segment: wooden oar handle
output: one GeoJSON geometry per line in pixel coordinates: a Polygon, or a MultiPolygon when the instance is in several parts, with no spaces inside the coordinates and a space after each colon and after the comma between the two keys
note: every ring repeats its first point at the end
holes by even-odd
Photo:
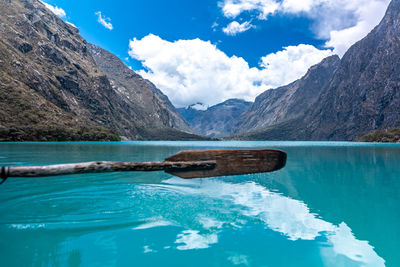
{"type": "Polygon", "coordinates": [[[216,161],[213,160],[209,161],[180,161],[174,162],[170,161],[156,162],[116,162],[102,161],[71,164],[62,164],[42,166],[28,166],[6,167],[1,167],[1,177],[4,182],[9,177],[35,177],[50,176],[82,173],[105,172],[130,171],[162,171],[160,170],[177,171],[202,170],[215,168],[216,164],[216,161]]]}
{"type": "Polygon", "coordinates": [[[4,183],[9,176],[9,167],[1,167],[0,176],[0,180],[1,178],[0,184],[4,183]]]}
{"type": "Polygon", "coordinates": [[[285,152],[277,150],[263,149],[253,150],[211,150],[189,151],[183,151],[167,158],[162,162],[109,162],[105,161],[70,164],[63,164],[43,166],[29,166],[7,167],[1,167],[0,179],[2,184],[8,177],[31,177],[50,176],[83,173],[100,172],[129,171],[158,171],[163,170],[173,175],[186,179],[249,174],[270,172],[278,170],[285,166],[287,156],[285,152]]]}

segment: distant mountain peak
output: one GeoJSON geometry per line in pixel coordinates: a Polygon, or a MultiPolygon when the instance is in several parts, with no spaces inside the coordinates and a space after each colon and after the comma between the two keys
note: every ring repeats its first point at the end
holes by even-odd
{"type": "Polygon", "coordinates": [[[252,103],[241,99],[230,99],[223,102],[207,108],[206,110],[198,110],[190,107],[178,109],[187,121],[195,133],[205,136],[212,137],[225,137],[230,135],[232,127],[240,116],[252,103]]]}
{"type": "Polygon", "coordinates": [[[200,102],[199,102],[192,104],[186,107],[186,109],[192,109],[200,111],[204,111],[208,109],[209,107],[209,106],[204,104],[200,102]]]}

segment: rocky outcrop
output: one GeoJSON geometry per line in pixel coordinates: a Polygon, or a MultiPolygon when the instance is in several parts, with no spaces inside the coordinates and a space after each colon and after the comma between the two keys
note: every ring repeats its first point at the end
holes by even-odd
{"type": "MultiPolygon", "coordinates": [[[[138,86],[144,85],[144,88],[132,88],[128,82],[125,87],[131,100],[118,90],[119,85],[115,86],[117,79],[110,81],[108,75],[97,64],[90,52],[89,45],[79,34],[77,29],[58,18],[38,0],[0,0],[0,106],[0,140],[85,140],[91,135],[93,140],[116,139],[120,136],[130,139],[178,139],[193,138],[193,135],[182,132],[188,128],[170,104],[167,98],[161,94],[147,81],[138,81],[138,86]],[[149,96],[150,101],[136,107],[135,92],[141,89],[149,96]],[[140,109],[148,104],[152,106],[144,111],[140,109]]],[[[125,73],[131,75],[133,80],[141,78],[133,73],[125,73]]]]}
{"type": "Polygon", "coordinates": [[[310,68],[304,77],[288,85],[279,88],[266,91],[257,97],[253,105],[247,111],[242,114],[233,129],[231,134],[240,134],[274,125],[301,117],[308,108],[314,105],[323,86],[331,79],[333,74],[339,65],[340,60],[338,56],[332,56],[325,59],[320,63],[310,68]]]}
{"type": "Polygon", "coordinates": [[[393,143],[400,143],[400,127],[393,129],[377,130],[370,133],[360,138],[359,141],[364,142],[372,142],[393,143]]]}
{"type": "Polygon", "coordinates": [[[186,108],[179,109],[179,111],[185,118],[195,133],[203,136],[212,137],[225,137],[231,135],[232,128],[235,123],[242,113],[246,111],[252,103],[239,99],[231,99],[224,102],[208,108],[207,110],[198,110],[190,106],[186,108]]]}
{"type": "MultiPolygon", "coordinates": [[[[287,120],[270,125],[265,128],[260,128],[245,134],[241,137],[246,139],[279,140],[357,140],[362,136],[374,130],[395,128],[400,125],[400,0],[392,0],[384,17],[380,24],[366,37],[351,47],[343,57],[337,69],[330,80],[322,87],[314,103],[301,113],[297,118],[285,117],[287,120]]],[[[269,113],[268,109],[262,112],[269,113]]]]}

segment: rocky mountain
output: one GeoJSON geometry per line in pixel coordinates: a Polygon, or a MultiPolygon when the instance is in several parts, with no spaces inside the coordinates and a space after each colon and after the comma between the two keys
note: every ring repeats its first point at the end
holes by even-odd
{"type": "Polygon", "coordinates": [[[120,59],[111,53],[99,47],[92,44],[88,44],[89,51],[100,68],[105,74],[110,82],[113,89],[130,107],[135,114],[135,118],[139,119],[145,127],[150,128],[161,129],[167,127],[180,130],[187,132],[191,132],[190,128],[179,112],[171,103],[166,95],[165,95],[149,81],[144,79],[126,66],[120,59]]]}
{"type": "Polygon", "coordinates": [[[247,111],[242,114],[233,128],[232,134],[241,134],[246,132],[264,128],[273,125],[301,117],[307,109],[315,104],[321,89],[332,77],[339,65],[340,59],[338,56],[332,56],[325,59],[320,63],[310,68],[304,77],[288,85],[271,90],[266,91],[257,97],[253,105],[247,111]]]}
{"type": "MultiPolygon", "coordinates": [[[[196,117],[201,115],[202,113],[208,109],[209,108],[205,106],[201,103],[197,103],[188,106],[184,108],[178,108],[178,112],[183,116],[187,123],[188,121],[189,125],[196,117]]],[[[195,125],[191,125],[192,128],[195,125]]]]}
{"type": "Polygon", "coordinates": [[[351,47],[341,60],[341,64],[330,82],[323,90],[315,106],[310,110],[305,119],[308,125],[311,139],[346,140],[356,140],[361,136],[377,129],[383,129],[394,128],[400,125],[400,0],[393,0],[389,6],[386,14],[380,24],[366,37],[351,47]]]}
{"type": "Polygon", "coordinates": [[[91,53],[91,47],[79,34],[77,29],[56,16],[38,0],[0,0],[0,106],[0,140],[113,140],[122,137],[129,139],[192,139],[197,137],[187,133],[188,127],[167,99],[150,83],[134,73],[125,69],[106,52],[100,53],[108,56],[103,60],[96,54],[97,63],[91,53]],[[114,66],[123,72],[119,76],[111,71],[114,66]]]}
{"type": "Polygon", "coordinates": [[[211,107],[205,110],[199,110],[194,107],[190,106],[186,108],[182,108],[178,109],[179,111],[184,117],[191,127],[195,133],[203,136],[214,137],[225,137],[230,135],[232,128],[236,121],[243,112],[247,110],[252,103],[239,99],[231,99],[224,102],[211,107]]]}
{"type": "Polygon", "coordinates": [[[258,129],[246,134],[243,138],[247,139],[280,140],[357,140],[362,136],[374,130],[395,128],[400,125],[400,0],[392,0],[384,17],[380,24],[363,39],[350,48],[341,60],[339,66],[331,78],[321,89],[315,103],[307,108],[300,117],[286,120],[262,129],[258,129]]]}

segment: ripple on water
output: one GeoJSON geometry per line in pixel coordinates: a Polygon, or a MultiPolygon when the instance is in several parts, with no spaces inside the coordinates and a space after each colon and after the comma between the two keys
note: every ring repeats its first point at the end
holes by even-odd
{"type": "Polygon", "coordinates": [[[271,264],[277,266],[290,266],[302,260],[310,266],[334,266],[338,259],[343,266],[381,266],[385,264],[388,248],[377,242],[368,242],[374,229],[370,227],[363,234],[364,225],[373,222],[380,225],[378,235],[389,225],[388,233],[396,233],[397,226],[388,218],[397,218],[393,211],[380,224],[373,214],[387,214],[393,210],[390,205],[376,209],[380,203],[398,203],[398,150],[379,147],[348,144],[268,143],[261,142],[247,143],[188,143],[173,142],[169,143],[68,144],[32,145],[27,148],[24,143],[9,149],[19,151],[18,158],[14,152],[13,158],[3,159],[17,164],[22,163],[81,161],[92,160],[94,156],[112,160],[128,159],[137,161],[158,159],[191,147],[195,149],[225,147],[269,147],[284,148],[288,153],[288,165],[278,173],[191,180],[182,180],[163,173],[122,173],[66,176],[35,179],[10,179],[0,189],[0,248],[9,264],[15,258],[26,258],[26,265],[62,265],[72,258],[77,265],[115,265],[120,261],[129,265],[133,262],[145,266],[150,258],[160,265],[165,262],[188,257],[204,267],[212,259],[221,266],[236,264],[260,266],[271,264]],[[363,216],[362,225],[357,225],[356,215],[363,216]],[[34,158],[25,151],[30,149],[35,151],[34,158]],[[357,213],[353,207],[368,207],[357,213]],[[287,264],[281,264],[284,257],[287,264]],[[379,212],[386,208],[387,212],[379,212]]]}

